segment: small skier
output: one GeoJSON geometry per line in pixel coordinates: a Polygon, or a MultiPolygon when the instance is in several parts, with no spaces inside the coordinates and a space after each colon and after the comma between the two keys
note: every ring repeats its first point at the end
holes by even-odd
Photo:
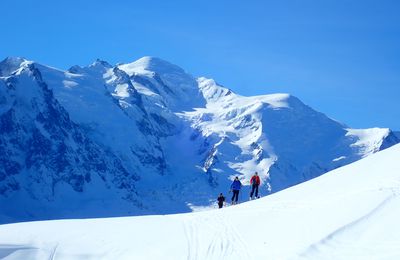
{"type": "Polygon", "coordinates": [[[240,190],[242,186],[242,184],[239,179],[240,178],[236,177],[235,178],[232,184],[231,185],[231,191],[233,192],[232,201],[232,205],[237,204],[238,199],[240,190]]]}
{"type": "Polygon", "coordinates": [[[257,172],[255,172],[255,173],[252,177],[250,181],[251,187],[252,187],[250,195],[250,201],[251,199],[252,201],[254,192],[255,192],[255,198],[259,198],[258,193],[258,191],[260,183],[260,177],[259,177],[257,172]]]}
{"type": "Polygon", "coordinates": [[[222,193],[220,193],[217,199],[219,208],[222,208],[225,201],[225,198],[222,193]]]}

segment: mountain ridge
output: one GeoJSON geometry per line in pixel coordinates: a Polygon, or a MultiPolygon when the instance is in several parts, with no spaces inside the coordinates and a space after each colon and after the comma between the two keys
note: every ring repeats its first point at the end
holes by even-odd
{"type": "Polygon", "coordinates": [[[89,217],[186,212],[201,206],[208,206],[215,194],[228,189],[232,176],[239,176],[246,186],[253,171],[258,171],[263,181],[261,192],[264,196],[318,176],[328,171],[355,161],[399,142],[398,136],[389,129],[354,130],[314,110],[290,94],[275,94],[245,97],[219,85],[215,80],[202,77],[195,78],[177,66],[157,58],[145,57],[135,62],[113,66],[104,61],[98,60],[86,67],[74,66],[65,71],[20,58],[9,58],[0,63],[0,127],[2,135],[0,145],[5,155],[1,158],[3,165],[19,165],[19,169],[7,170],[0,168],[0,184],[4,187],[21,187],[0,197],[0,207],[7,209],[0,213],[15,221],[56,218],[79,217],[89,217]],[[8,128],[17,125],[18,130],[30,125],[43,140],[51,147],[62,147],[50,154],[38,150],[35,154],[37,160],[43,162],[35,168],[30,165],[22,148],[27,146],[24,140],[32,138],[32,131],[20,131],[16,137],[8,128]],[[73,176],[74,166],[82,158],[96,158],[104,162],[100,171],[88,161],[75,169],[80,169],[79,189],[69,189],[75,186],[59,176],[73,176]],[[60,170],[51,168],[49,161],[63,161],[66,156],[72,168],[60,175],[60,170]],[[48,183],[57,182],[53,194],[41,199],[41,189],[49,189],[48,183]],[[63,133],[59,135],[49,133],[43,125],[53,126],[53,131],[63,133]],[[49,108],[53,117],[37,117],[49,108]],[[71,131],[82,137],[73,142],[69,135],[71,131]],[[66,209],[61,200],[65,193],[70,205],[66,209]],[[21,209],[2,206],[19,202],[21,209]],[[80,201],[88,201],[86,207],[80,208],[80,201]],[[12,111],[18,111],[18,117],[12,117],[12,111]],[[110,209],[104,210],[105,205],[110,209]]]}

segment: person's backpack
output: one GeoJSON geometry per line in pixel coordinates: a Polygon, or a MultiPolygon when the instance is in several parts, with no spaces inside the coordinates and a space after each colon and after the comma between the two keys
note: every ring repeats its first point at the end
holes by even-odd
{"type": "Polygon", "coordinates": [[[260,184],[259,180],[260,180],[258,176],[255,176],[253,179],[253,183],[251,184],[255,185],[259,185],[260,184]]]}

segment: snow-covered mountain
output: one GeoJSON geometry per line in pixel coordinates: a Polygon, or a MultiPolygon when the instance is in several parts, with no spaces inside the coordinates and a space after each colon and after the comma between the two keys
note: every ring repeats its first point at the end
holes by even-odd
{"type": "Polygon", "coordinates": [[[232,176],[239,176],[246,185],[254,171],[258,171],[263,181],[262,194],[266,195],[305,181],[394,145],[400,141],[398,136],[389,129],[352,129],[308,107],[295,97],[287,94],[277,94],[249,97],[241,96],[219,85],[213,79],[195,78],[177,66],[157,58],[145,57],[132,63],[113,66],[99,59],[88,67],[74,66],[64,71],[20,58],[8,58],[0,63],[0,222],[79,217],[92,217],[183,212],[209,205],[217,193],[228,191],[232,176]]]}
{"type": "Polygon", "coordinates": [[[0,225],[0,257],[6,260],[23,259],[144,259],[150,260],[163,259],[206,259],[211,260],[238,259],[321,260],[356,260],[375,259],[395,260],[400,259],[400,226],[398,222],[400,214],[400,144],[309,181],[258,200],[218,210],[182,214],[99,219],[45,221],[0,225]]]}

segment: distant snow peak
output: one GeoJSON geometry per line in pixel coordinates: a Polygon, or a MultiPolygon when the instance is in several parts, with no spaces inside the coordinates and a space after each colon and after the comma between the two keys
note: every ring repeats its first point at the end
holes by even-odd
{"type": "Polygon", "coordinates": [[[8,57],[4,59],[4,60],[0,62],[0,66],[6,66],[13,67],[11,66],[18,67],[22,64],[22,63],[28,61],[24,58],[20,57],[8,57]]]}
{"type": "Polygon", "coordinates": [[[145,56],[129,64],[123,65],[121,66],[125,67],[129,67],[134,68],[138,70],[144,70],[156,72],[162,74],[167,73],[184,74],[185,72],[183,69],[176,65],[169,62],[156,57],[146,56],[145,56]]]}
{"type": "Polygon", "coordinates": [[[127,73],[131,78],[134,85],[138,84],[142,93],[147,93],[153,95],[158,95],[159,99],[170,109],[174,111],[184,111],[191,110],[196,107],[201,107],[205,105],[204,99],[201,95],[196,79],[191,75],[185,72],[182,68],[158,58],[150,57],[144,57],[132,63],[118,65],[119,69],[127,73]],[[146,87],[150,92],[145,90],[146,87]]]}
{"type": "Polygon", "coordinates": [[[112,68],[112,65],[111,65],[106,61],[100,59],[96,59],[96,61],[92,63],[89,67],[99,67],[112,68]]]}
{"type": "Polygon", "coordinates": [[[127,73],[131,76],[138,74],[146,75],[152,78],[155,74],[164,75],[169,74],[180,75],[184,75],[186,74],[184,70],[178,66],[168,62],[159,58],[147,56],[139,59],[133,62],[124,64],[119,64],[118,67],[127,73]]]}
{"type": "Polygon", "coordinates": [[[7,57],[7,58],[0,62],[0,76],[2,77],[9,76],[14,72],[15,72],[23,66],[32,63],[32,61],[29,61],[24,58],[18,57],[7,57]]]}

